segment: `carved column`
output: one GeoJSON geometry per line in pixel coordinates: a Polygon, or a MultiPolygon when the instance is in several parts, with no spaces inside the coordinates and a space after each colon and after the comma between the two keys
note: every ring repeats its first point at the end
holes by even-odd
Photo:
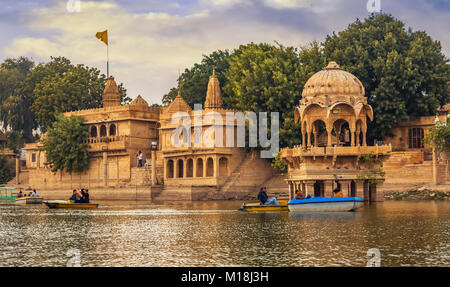
{"type": "Polygon", "coordinates": [[[324,197],[329,198],[333,197],[332,196],[333,185],[333,181],[331,180],[325,180],[324,183],[324,197]]]}
{"type": "Polygon", "coordinates": [[[151,175],[151,185],[154,186],[156,185],[156,152],[157,151],[153,150],[151,152],[151,166],[152,170],[151,175]]]}
{"type": "Polygon", "coordinates": [[[103,184],[106,188],[108,185],[108,154],[106,149],[104,146],[103,151],[103,184]]]}
{"type": "Polygon", "coordinates": [[[308,196],[306,195],[311,194],[311,196],[314,196],[314,187],[315,181],[311,180],[307,180],[306,182],[305,180],[305,196],[308,196]]]}

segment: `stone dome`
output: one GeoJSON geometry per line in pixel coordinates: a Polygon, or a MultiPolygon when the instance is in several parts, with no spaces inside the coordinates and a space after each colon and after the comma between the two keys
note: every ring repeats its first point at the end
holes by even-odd
{"type": "Polygon", "coordinates": [[[364,87],[358,78],[352,74],[341,69],[337,63],[332,61],[326,67],[309,78],[304,87],[302,94],[302,98],[311,98],[319,96],[337,97],[348,96],[352,96],[356,98],[365,96],[364,87]]]}

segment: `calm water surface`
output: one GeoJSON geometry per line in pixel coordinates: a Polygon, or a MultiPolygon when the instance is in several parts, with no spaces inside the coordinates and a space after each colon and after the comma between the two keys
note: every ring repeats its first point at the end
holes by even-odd
{"type": "Polygon", "coordinates": [[[382,203],[367,205],[356,212],[332,214],[256,213],[246,213],[235,211],[241,203],[237,202],[152,203],[140,202],[101,202],[98,210],[50,210],[43,206],[28,206],[0,205],[0,266],[65,266],[69,258],[66,254],[70,248],[80,249],[82,266],[365,266],[368,259],[367,252],[368,248],[378,248],[381,253],[381,266],[450,266],[450,202],[416,202],[389,201],[382,203]]]}

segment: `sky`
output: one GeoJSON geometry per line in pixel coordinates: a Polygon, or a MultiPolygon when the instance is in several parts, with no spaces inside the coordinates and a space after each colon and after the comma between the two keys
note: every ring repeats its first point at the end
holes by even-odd
{"type": "MultiPolygon", "coordinates": [[[[161,103],[162,96],[175,86],[179,72],[201,61],[202,57],[216,50],[233,49],[242,44],[266,42],[298,47],[303,46],[314,40],[322,42],[328,34],[341,31],[358,18],[363,19],[370,15],[366,2],[375,0],[140,0],[135,1],[123,0],[0,0],[0,61],[10,57],[28,56],[38,63],[49,61],[50,56],[65,56],[75,64],[82,64],[100,69],[106,75],[106,45],[95,37],[96,32],[108,30],[109,36],[110,72],[118,83],[123,82],[131,99],[141,94],[150,104],[161,103]]],[[[415,31],[424,30],[435,40],[440,41],[445,55],[450,58],[450,0],[379,0],[381,11],[388,13],[401,20],[415,31]]]]}

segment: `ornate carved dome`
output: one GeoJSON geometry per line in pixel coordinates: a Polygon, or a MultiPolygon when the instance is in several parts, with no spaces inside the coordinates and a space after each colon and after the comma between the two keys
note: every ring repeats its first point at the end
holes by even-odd
{"type": "Polygon", "coordinates": [[[337,97],[346,96],[363,97],[365,93],[364,87],[357,77],[352,74],[341,69],[336,62],[330,62],[327,67],[311,76],[306,83],[303,90],[302,95],[303,98],[310,98],[320,96],[337,97]]]}

